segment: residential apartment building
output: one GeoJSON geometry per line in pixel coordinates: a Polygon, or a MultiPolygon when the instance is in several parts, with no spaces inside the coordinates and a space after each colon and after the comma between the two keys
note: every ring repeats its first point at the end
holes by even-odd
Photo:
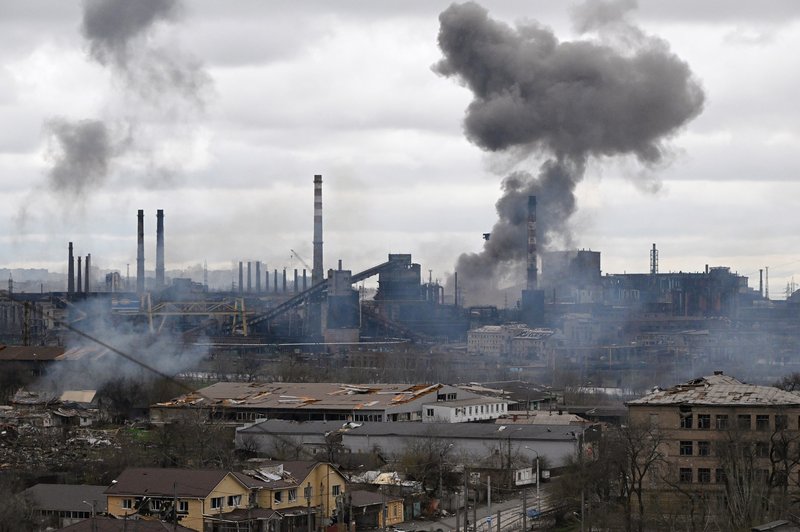
{"type": "Polygon", "coordinates": [[[337,503],[346,492],[346,480],[336,468],[327,463],[309,461],[265,462],[256,469],[240,473],[218,470],[203,470],[144,468],[127,468],[106,491],[108,514],[121,519],[169,519],[174,512],[180,519],[180,524],[190,529],[206,532],[224,532],[241,528],[258,532],[280,532],[297,528],[307,529],[310,519],[312,528],[328,525],[336,513],[337,503]]]}
{"type": "Polygon", "coordinates": [[[654,500],[659,499],[663,507],[671,496],[674,507],[714,513],[725,512],[730,515],[740,510],[742,501],[759,506],[766,511],[781,504],[780,498],[789,499],[788,494],[800,492],[800,395],[773,387],[745,384],[720,372],[710,376],[699,378],[666,390],[657,390],[639,399],[628,402],[630,425],[644,428],[642,436],[657,439],[660,458],[650,471],[647,487],[654,500]]]}

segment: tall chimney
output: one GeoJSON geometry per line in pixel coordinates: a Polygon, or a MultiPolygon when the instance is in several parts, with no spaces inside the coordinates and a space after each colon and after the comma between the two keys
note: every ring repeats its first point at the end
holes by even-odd
{"type": "Polygon", "coordinates": [[[307,288],[307,273],[305,268],[303,268],[302,273],[302,280],[303,278],[302,285],[302,289],[304,292],[307,288]]]}
{"type": "Polygon", "coordinates": [[[282,290],[284,293],[287,292],[287,271],[285,267],[283,270],[282,284],[283,290],[282,290]]]}
{"type": "Polygon", "coordinates": [[[137,259],[137,293],[142,294],[145,289],[145,267],[144,244],[144,210],[139,209],[138,212],[138,236],[137,259]]]}
{"type": "Polygon", "coordinates": [[[68,247],[68,283],[67,290],[68,294],[74,293],[74,284],[75,280],[74,267],[73,242],[69,242],[68,247]]]}
{"type": "Polygon", "coordinates": [[[87,254],[85,258],[85,266],[84,287],[84,291],[87,295],[90,291],[90,285],[89,281],[90,277],[90,268],[91,254],[87,254]]]}
{"type": "Polygon", "coordinates": [[[261,293],[261,262],[256,260],[255,265],[255,288],[257,293],[261,293]]]}
{"type": "Polygon", "coordinates": [[[763,298],[764,294],[764,279],[763,275],[764,271],[763,269],[759,269],[759,296],[763,298]]]}
{"type": "Polygon", "coordinates": [[[454,272],[454,307],[458,308],[458,272],[454,272]]]}
{"type": "Polygon", "coordinates": [[[252,290],[252,263],[251,261],[247,261],[247,291],[249,294],[252,290]]]}
{"type": "Polygon", "coordinates": [[[536,196],[529,196],[528,201],[528,211],[527,230],[528,236],[527,263],[527,290],[536,290],[538,282],[537,255],[536,236],[536,196]]]}
{"type": "Polygon", "coordinates": [[[82,284],[82,260],[81,256],[77,256],[77,280],[76,293],[83,293],[82,284]]]}
{"type": "Polygon", "coordinates": [[[243,266],[243,262],[239,261],[238,290],[239,294],[242,294],[244,290],[243,284],[244,282],[243,266]]]}
{"type": "Polygon", "coordinates": [[[165,274],[164,251],[164,214],[163,209],[157,209],[157,233],[156,237],[157,241],[156,254],[156,284],[157,288],[163,288],[165,285],[165,274]]]}
{"type": "Polygon", "coordinates": [[[299,285],[298,270],[296,267],[294,270],[294,285],[293,289],[296,294],[299,290],[299,285]]]}
{"type": "Polygon", "coordinates": [[[322,228],[322,175],[314,175],[314,224],[313,247],[312,287],[323,280],[323,251],[322,228]]]}
{"type": "Polygon", "coordinates": [[[274,269],[274,275],[273,279],[274,291],[276,294],[278,291],[279,284],[278,281],[278,270],[276,269],[274,269]]]}

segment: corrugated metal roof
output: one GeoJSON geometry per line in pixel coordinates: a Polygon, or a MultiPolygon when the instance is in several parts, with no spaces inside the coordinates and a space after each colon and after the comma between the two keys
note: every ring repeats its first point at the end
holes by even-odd
{"type": "Polygon", "coordinates": [[[218,405],[235,406],[239,408],[266,408],[299,409],[311,406],[315,409],[346,410],[369,409],[390,411],[394,407],[423,399],[441,389],[442,385],[377,384],[365,386],[331,383],[264,383],[220,382],[170,401],[156,404],[157,407],[181,407],[189,405],[200,405],[209,406],[218,405]]]}
{"type": "Polygon", "coordinates": [[[756,406],[791,406],[800,405],[800,395],[773,387],[745,384],[732,377],[724,375],[712,375],[687,382],[666,390],[656,390],[641,398],[628,402],[628,406],[649,405],[678,405],[676,404],[739,406],[743,405],[756,406]]]}

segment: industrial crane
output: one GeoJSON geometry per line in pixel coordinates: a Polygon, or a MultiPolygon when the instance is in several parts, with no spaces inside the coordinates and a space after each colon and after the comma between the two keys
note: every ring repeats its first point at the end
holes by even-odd
{"type": "Polygon", "coordinates": [[[290,248],[291,253],[303,264],[307,270],[311,271],[312,269],[296,251],[290,248]]]}

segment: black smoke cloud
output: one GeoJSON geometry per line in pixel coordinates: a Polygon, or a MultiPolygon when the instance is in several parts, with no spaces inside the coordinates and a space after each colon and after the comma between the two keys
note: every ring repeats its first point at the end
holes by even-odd
{"type": "Polygon", "coordinates": [[[121,157],[133,150],[149,175],[170,176],[173,172],[160,166],[152,157],[153,148],[140,132],[148,126],[141,123],[144,116],[153,115],[158,121],[169,120],[175,125],[189,121],[202,110],[206,88],[211,81],[198,62],[183,55],[177,48],[157,44],[156,34],[160,25],[175,22],[179,18],[181,6],[177,0],[85,0],[81,32],[86,40],[89,57],[109,70],[112,80],[123,95],[124,109],[108,111],[106,120],[91,119],[75,120],[54,117],[44,125],[49,142],[48,158],[51,165],[47,175],[50,190],[57,194],[69,194],[73,200],[103,185],[121,157]]]}
{"type": "Polygon", "coordinates": [[[177,48],[156,45],[153,41],[153,35],[160,25],[177,22],[181,14],[181,4],[176,0],[85,0],[81,31],[88,44],[90,56],[100,64],[110,68],[126,85],[128,89],[138,92],[148,105],[157,105],[167,100],[171,106],[175,103],[173,96],[178,96],[192,106],[203,107],[203,92],[210,80],[198,61],[184,55],[177,48]]]}
{"type": "Polygon", "coordinates": [[[85,120],[74,122],[63,119],[51,119],[45,126],[50,138],[48,156],[52,163],[49,173],[49,183],[53,191],[79,197],[104,181],[114,151],[108,129],[101,120],[85,120]]]}
{"type": "Polygon", "coordinates": [[[513,27],[491,19],[484,8],[474,3],[454,4],[441,13],[438,43],[445,57],[433,67],[438,74],[456,79],[470,89],[474,97],[466,111],[463,130],[470,141],[488,152],[508,152],[544,161],[535,176],[525,170],[514,173],[503,180],[503,195],[496,205],[499,219],[481,253],[462,254],[456,266],[469,297],[474,303],[496,301],[497,287],[521,280],[526,250],[526,208],[528,195],[537,195],[537,225],[539,243],[546,246],[573,244],[568,221],[577,208],[575,192],[590,158],[631,155],[649,167],[662,161],[665,150],[664,141],[701,112],[705,96],[687,64],[674,55],[664,41],[647,35],[623,19],[630,2],[607,3],[589,2],[576,11],[578,27],[603,31],[603,39],[560,42],[551,30],[532,21],[513,27]]]}

